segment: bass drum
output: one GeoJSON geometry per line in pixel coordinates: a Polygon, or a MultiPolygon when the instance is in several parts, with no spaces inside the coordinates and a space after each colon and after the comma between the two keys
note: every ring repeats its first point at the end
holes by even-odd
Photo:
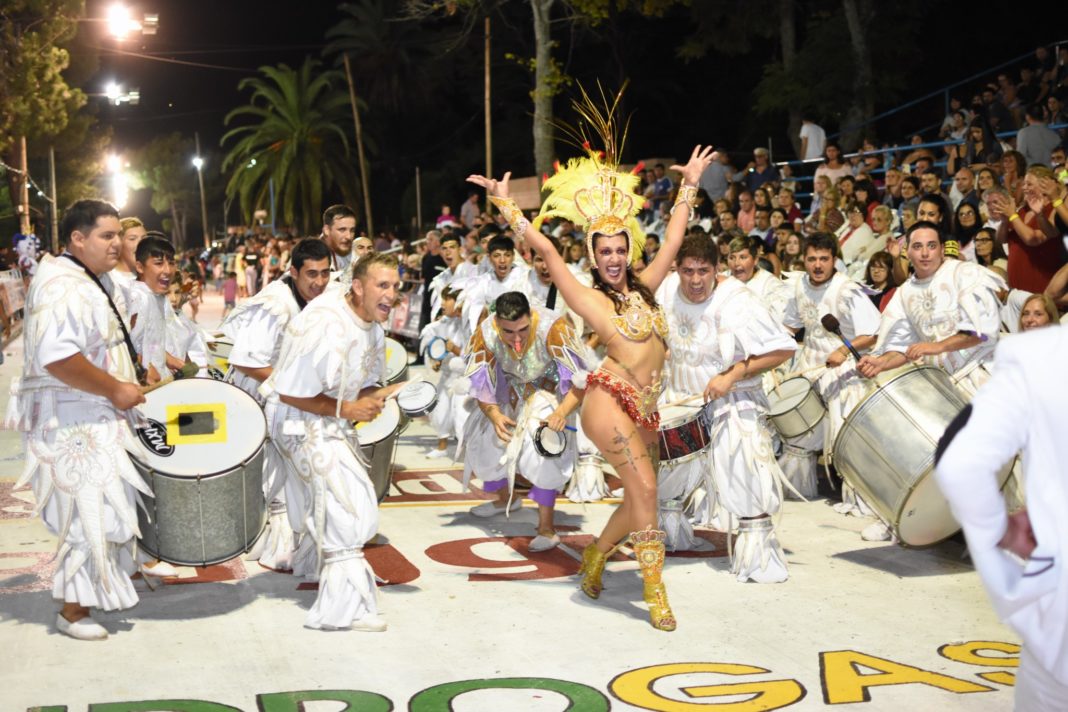
{"type": "Polygon", "coordinates": [[[187,566],[207,566],[225,561],[249,550],[266,524],[266,504],[263,492],[262,473],[267,427],[263,412],[253,398],[236,386],[211,379],[198,378],[175,381],[146,394],[146,403],[139,407],[148,425],[135,430],[142,449],[129,454],[155,496],[143,496],[144,507],[138,509],[142,549],[164,561],[187,566]]]}
{"type": "MultiPolygon", "coordinates": [[[[941,369],[929,366],[907,366],[876,378],[878,388],[857,405],[847,418],[834,443],[833,462],[836,470],[853,486],[892,529],[902,544],[915,547],[931,545],[949,537],[960,529],[934,478],[934,457],[937,444],[951,421],[967,405],[948,374],[941,369]]],[[[1003,485],[1011,469],[1011,462],[999,476],[1003,485]]]]}

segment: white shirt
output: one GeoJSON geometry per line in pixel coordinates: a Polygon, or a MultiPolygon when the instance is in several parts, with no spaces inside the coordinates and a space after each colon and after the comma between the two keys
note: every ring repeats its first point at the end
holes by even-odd
{"type": "Polygon", "coordinates": [[[825,150],[826,142],[826,134],[823,128],[812,122],[803,122],[799,135],[799,137],[803,139],[807,138],[806,152],[802,159],[806,160],[820,158],[825,150]]]}

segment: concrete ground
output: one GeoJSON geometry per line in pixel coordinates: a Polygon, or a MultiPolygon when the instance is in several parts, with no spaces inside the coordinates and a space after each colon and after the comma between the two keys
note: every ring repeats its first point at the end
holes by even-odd
{"type": "MultiPolygon", "coordinates": [[[[996,620],[958,540],[919,551],[859,539],[865,521],[835,514],[827,500],[786,503],[779,530],[790,568],[790,581],[776,585],[739,584],[730,575],[724,534],[702,532],[715,550],[669,556],[665,579],[679,626],[675,633],[658,632],[649,626],[636,565],[626,549],[607,566],[606,589],[598,601],[588,601],[577,589],[578,553],[609,516],[613,503],[559,504],[564,546],[538,555],[526,551],[537,518],[532,502],[508,519],[479,520],[466,513],[482,491],[461,492],[459,464],[422,456],[435,440],[427,424],[417,421],[401,436],[390,497],[382,504],[380,537],[367,556],[384,583],[379,598],[390,629],[385,633],[319,632],[301,627],[315,587],[240,558],[209,568],[180,568],[181,578],[154,591],[142,590],[138,607],[99,617],[113,635],[104,643],[78,642],[55,632],[50,586],[55,540],[32,514],[31,493],[11,491],[24,462],[17,433],[0,432],[0,641],[7,655],[0,667],[0,709],[84,712],[220,712],[224,710],[280,712],[565,710],[812,710],[832,706],[847,710],[1010,710],[1017,647],[1014,635],[996,620]]],[[[0,393],[22,366],[21,341],[6,348],[0,393]]],[[[217,324],[222,302],[209,292],[200,319],[205,326],[217,324]]]]}

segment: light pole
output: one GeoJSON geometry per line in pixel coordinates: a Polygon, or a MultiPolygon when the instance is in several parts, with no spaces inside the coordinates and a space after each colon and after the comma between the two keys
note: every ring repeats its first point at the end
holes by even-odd
{"type": "Polygon", "coordinates": [[[119,209],[123,208],[127,202],[129,197],[129,182],[124,170],[124,162],[117,154],[109,154],[106,158],[106,166],[108,171],[111,175],[112,193],[112,201],[114,206],[119,209]]]}
{"type": "Polygon", "coordinates": [[[202,226],[204,244],[206,249],[210,249],[210,234],[208,224],[207,211],[202,170],[204,161],[200,154],[199,134],[195,132],[195,140],[196,154],[192,162],[197,171],[200,194],[202,226]]]}

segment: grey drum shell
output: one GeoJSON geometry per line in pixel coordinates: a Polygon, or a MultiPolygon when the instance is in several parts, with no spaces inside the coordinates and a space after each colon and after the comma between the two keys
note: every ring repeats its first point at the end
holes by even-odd
{"type": "Polygon", "coordinates": [[[822,421],[827,414],[827,408],[813,383],[803,376],[797,376],[786,380],[767,394],[769,405],[768,418],[785,441],[812,432],[822,421]],[[788,398],[804,390],[804,395],[799,402],[789,408],[785,407],[788,398]],[[784,388],[787,394],[783,394],[784,388]]]}
{"type": "MultiPolygon", "coordinates": [[[[952,420],[967,404],[945,370],[930,366],[908,366],[879,380],[879,387],[856,406],[847,418],[834,443],[833,462],[836,470],[892,528],[902,544],[915,547],[927,546],[948,538],[960,529],[933,477],[935,451],[939,440],[952,420]]],[[[1000,475],[1002,485],[1011,469],[1011,462],[1000,475]]]]}
{"type": "Polygon", "coordinates": [[[135,458],[130,458],[156,497],[142,495],[143,507],[138,509],[139,524],[142,535],[140,546],[150,554],[170,563],[187,566],[208,566],[226,561],[249,549],[261,533],[266,523],[266,504],[263,492],[262,477],[264,449],[262,444],[250,459],[224,471],[192,477],[171,475],[154,469],[135,458]]]}

